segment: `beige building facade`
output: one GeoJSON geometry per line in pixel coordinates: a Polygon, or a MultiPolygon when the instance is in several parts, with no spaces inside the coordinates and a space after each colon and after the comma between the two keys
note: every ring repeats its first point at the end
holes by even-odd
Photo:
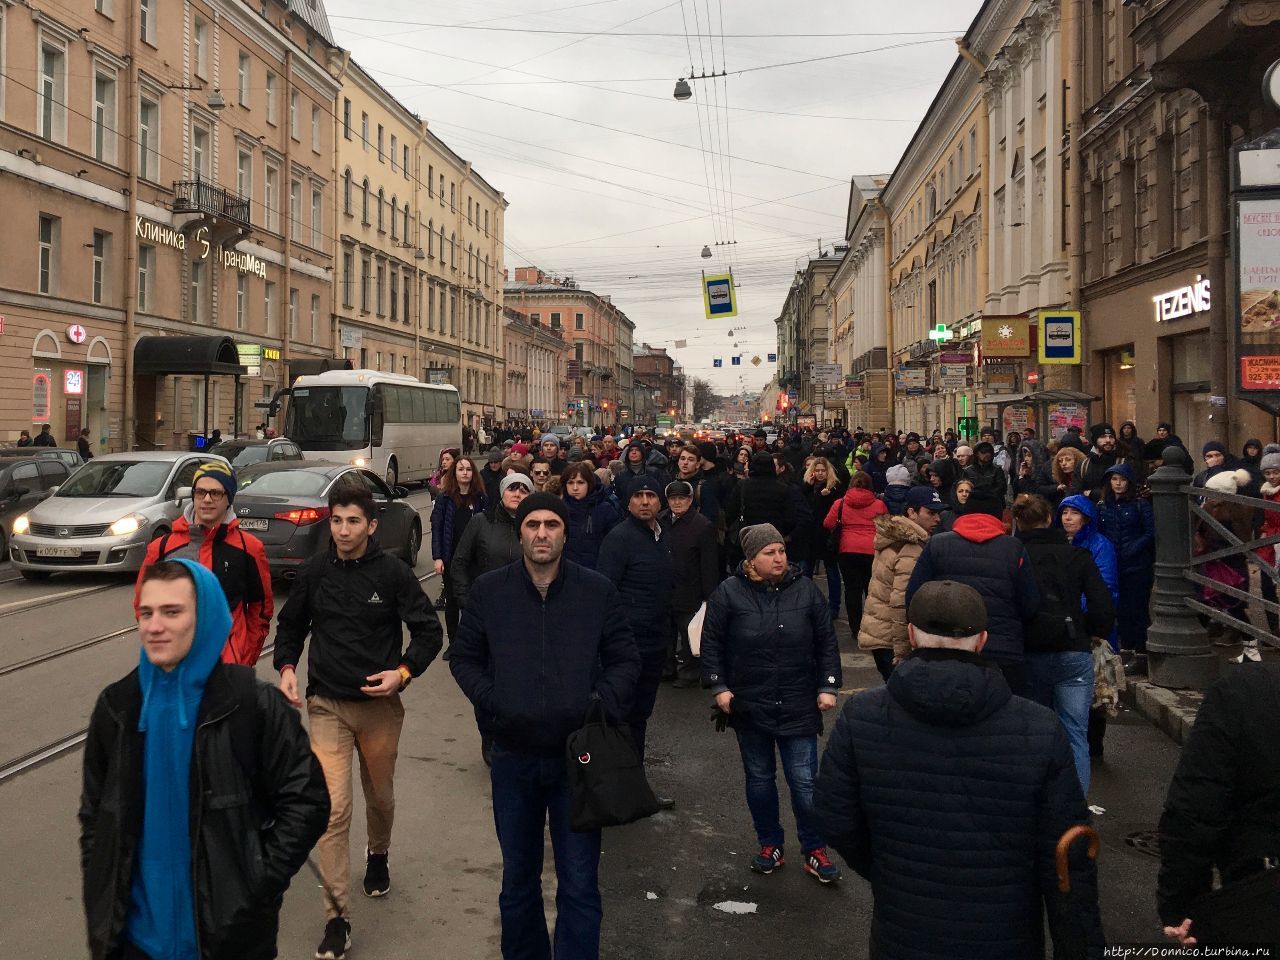
{"type": "Polygon", "coordinates": [[[566,364],[570,350],[561,333],[551,330],[540,321],[535,324],[525,315],[507,306],[504,310],[504,335],[503,340],[505,375],[504,398],[506,420],[519,424],[543,423],[557,420],[567,408],[567,393],[566,364]]]}
{"type": "Polygon", "coordinates": [[[356,366],[411,374],[429,381],[453,383],[460,390],[464,420],[469,425],[506,419],[502,303],[504,196],[353,61],[347,61],[341,74],[342,86],[334,127],[338,174],[334,217],[340,236],[333,310],[338,348],[356,366]]]}
{"type": "Polygon", "coordinates": [[[49,421],[60,444],[87,426],[96,450],[185,446],[192,431],[251,429],[259,416],[252,404],[285,383],[289,360],[330,355],[328,311],[333,242],[326,216],[333,187],[331,116],[337,84],[328,70],[334,49],[322,6],[269,0],[258,9],[227,2],[129,3],[107,0],[36,9],[1,5],[0,174],[9,226],[1,243],[0,309],[5,346],[13,360],[0,371],[0,439],[12,440],[22,428],[49,421]],[[182,375],[134,371],[134,348],[141,338],[174,335],[228,336],[245,362],[245,377],[182,375]]]}

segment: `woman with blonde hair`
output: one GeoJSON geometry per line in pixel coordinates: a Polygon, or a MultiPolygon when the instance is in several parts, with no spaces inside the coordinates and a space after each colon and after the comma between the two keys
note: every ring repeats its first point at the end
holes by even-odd
{"type": "Polygon", "coordinates": [[[829,537],[823,523],[834,503],[843,497],[846,485],[831,462],[823,456],[810,457],[803,478],[802,490],[810,511],[813,527],[810,533],[814,559],[821,559],[827,578],[829,604],[833,620],[841,613],[841,576],[838,564],[838,554],[829,550],[829,537]]]}
{"type": "Polygon", "coordinates": [[[1066,497],[1081,491],[1080,464],[1087,458],[1083,452],[1071,446],[1062,446],[1053,457],[1051,475],[1053,482],[1052,489],[1037,491],[1046,497],[1055,507],[1066,497]]]}

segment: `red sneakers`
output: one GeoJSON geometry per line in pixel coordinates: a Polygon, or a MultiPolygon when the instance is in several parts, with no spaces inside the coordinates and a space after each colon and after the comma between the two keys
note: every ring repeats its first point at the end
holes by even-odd
{"type": "Polygon", "coordinates": [[[765,845],[757,855],[751,860],[750,867],[752,871],[761,874],[767,875],[785,864],[782,846],[765,845]]]}
{"type": "Polygon", "coordinates": [[[804,868],[805,872],[815,877],[820,883],[827,884],[838,881],[843,877],[840,869],[829,859],[825,848],[816,848],[807,853],[804,868]]]}

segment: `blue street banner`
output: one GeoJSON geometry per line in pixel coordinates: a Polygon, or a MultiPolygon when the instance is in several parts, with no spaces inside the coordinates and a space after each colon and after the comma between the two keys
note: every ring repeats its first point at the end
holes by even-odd
{"type": "Polygon", "coordinates": [[[777,353],[767,353],[767,361],[771,363],[777,363],[777,353]]]}
{"type": "Polygon", "coordinates": [[[1039,363],[1044,364],[1081,364],[1082,358],[1080,328],[1082,315],[1077,311],[1041,311],[1039,315],[1039,363]]]}
{"type": "Polygon", "coordinates": [[[731,360],[732,365],[741,365],[741,356],[733,356],[731,360]]]}
{"type": "Polygon", "coordinates": [[[736,299],[734,293],[732,274],[708,276],[704,274],[702,279],[705,316],[709,319],[737,316],[736,299]]]}
{"type": "Polygon", "coordinates": [[[723,358],[713,358],[713,367],[719,368],[723,366],[723,358]]]}

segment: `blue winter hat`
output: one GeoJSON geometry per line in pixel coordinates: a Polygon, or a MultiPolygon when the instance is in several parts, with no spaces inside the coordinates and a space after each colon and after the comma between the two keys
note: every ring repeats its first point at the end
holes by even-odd
{"type": "Polygon", "coordinates": [[[1118,463],[1104,471],[1104,477],[1112,475],[1119,475],[1125,478],[1129,482],[1131,486],[1135,484],[1136,478],[1130,465],[1126,463],[1118,463]]]}
{"type": "Polygon", "coordinates": [[[229,504],[233,502],[238,488],[234,470],[221,462],[211,461],[203,464],[198,468],[193,477],[192,488],[201,479],[206,477],[215,480],[222,485],[226,492],[229,504]]]}
{"type": "Polygon", "coordinates": [[[944,509],[946,505],[939,496],[935,488],[921,485],[922,486],[914,486],[908,491],[905,504],[905,508],[914,509],[928,508],[936,512],[944,509]]]}

